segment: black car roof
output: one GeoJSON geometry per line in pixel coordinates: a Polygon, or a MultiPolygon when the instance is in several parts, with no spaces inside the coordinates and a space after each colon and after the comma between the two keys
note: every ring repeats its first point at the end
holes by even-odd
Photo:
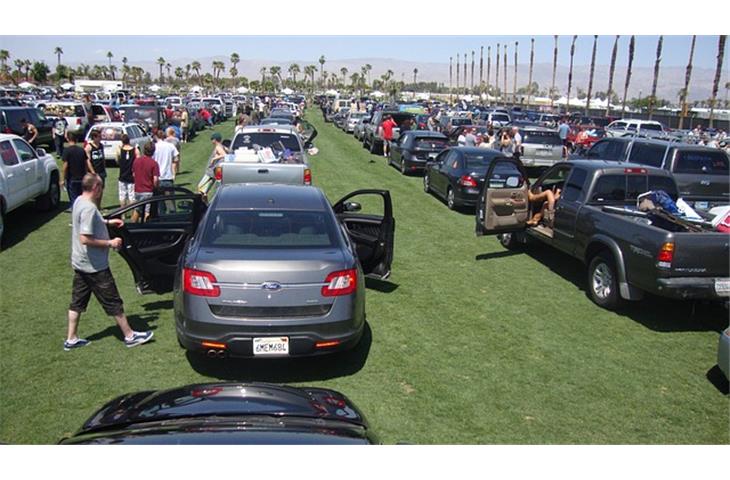
{"type": "Polygon", "coordinates": [[[308,210],[325,211],[327,204],[322,191],[316,187],[299,185],[255,184],[229,184],[221,187],[216,194],[215,209],[237,209],[254,210],[271,209],[282,210],[308,210]]]}
{"type": "Polygon", "coordinates": [[[404,135],[409,135],[421,137],[430,137],[444,139],[448,139],[443,133],[427,130],[410,130],[405,132],[404,131],[404,135]]]}

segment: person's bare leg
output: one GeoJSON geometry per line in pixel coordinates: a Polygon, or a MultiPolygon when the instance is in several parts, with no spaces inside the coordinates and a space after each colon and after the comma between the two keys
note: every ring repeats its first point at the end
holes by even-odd
{"type": "Polygon", "coordinates": [[[122,314],[114,316],[115,320],[117,324],[120,328],[125,338],[129,337],[134,333],[128,322],[126,315],[123,312],[122,314]]]}
{"type": "Polygon", "coordinates": [[[68,312],[68,321],[67,340],[71,342],[75,341],[78,337],[77,333],[78,323],[80,317],[80,313],[70,310],[68,312]]]}
{"type": "Polygon", "coordinates": [[[556,200],[555,195],[552,190],[548,190],[542,193],[546,194],[545,195],[546,204],[548,209],[550,210],[554,210],[555,202],[556,200]]]}

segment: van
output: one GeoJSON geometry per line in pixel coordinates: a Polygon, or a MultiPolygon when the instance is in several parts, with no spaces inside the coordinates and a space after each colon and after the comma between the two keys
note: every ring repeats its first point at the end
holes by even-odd
{"type": "Polygon", "coordinates": [[[87,112],[86,107],[81,102],[47,102],[45,109],[45,113],[50,116],[61,117],[65,118],[68,125],[68,131],[78,132],[79,131],[85,131],[88,124],[88,118],[89,112],[87,112]]]}

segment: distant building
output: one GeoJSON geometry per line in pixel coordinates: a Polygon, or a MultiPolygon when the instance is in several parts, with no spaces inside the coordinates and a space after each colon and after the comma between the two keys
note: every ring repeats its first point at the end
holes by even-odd
{"type": "Polygon", "coordinates": [[[112,80],[74,80],[74,86],[76,91],[93,91],[102,90],[106,92],[112,92],[124,89],[124,85],[122,81],[112,80]]]}

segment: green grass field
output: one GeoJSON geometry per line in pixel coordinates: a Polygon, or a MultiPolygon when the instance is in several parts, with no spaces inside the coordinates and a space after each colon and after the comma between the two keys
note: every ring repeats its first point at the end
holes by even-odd
{"type": "MultiPolygon", "coordinates": [[[[368,332],[361,346],[348,354],[292,361],[212,360],[185,355],[175,340],[171,295],[141,296],[136,293],[128,267],[116,253],[110,259],[133,328],[155,330],[155,342],[131,350],[124,347],[117,327],[94,300],[80,322],[80,334],[92,340],[92,345],[79,351],[63,352],[72,274],[70,267],[70,215],[61,211],[43,215],[30,204],[7,216],[5,248],[0,257],[0,443],[53,443],[76,430],[101,404],[122,393],[219,380],[262,381],[334,388],[348,395],[365,413],[383,443],[558,444],[729,444],[729,399],[714,385],[718,332],[728,324],[726,309],[650,297],[619,314],[599,309],[585,296],[583,265],[549,249],[535,247],[518,254],[505,251],[493,237],[475,238],[471,213],[449,211],[441,201],[423,193],[420,177],[403,177],[380,157],[370,155],[351,137],[323,122],[314,108],[307,118],[320,130],[315,143],[321,153],[311,158],[314,181],[332,201],[359,188],[384,188],[391,191],[397,227],[393,273],[388,282],[370,282],[367,297],[368,332]]],[[[199,179],[211,149],[208,130],[183,147],[182,172],[178,183],[193,187],[199,179]]],[[[104,205],[108,209],[116,205],[116,169],[111,169],[104,205]]],[[[215,129],[230,137],[233,125],[229,122],[215,129]]]]}

